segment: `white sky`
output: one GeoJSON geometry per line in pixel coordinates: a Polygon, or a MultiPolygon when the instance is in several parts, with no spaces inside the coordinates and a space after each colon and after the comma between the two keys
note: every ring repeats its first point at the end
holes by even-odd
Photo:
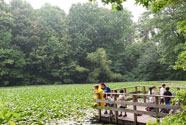
{"type": "MultiPolygon", "coordinates": [[[[25,0],[27,1],[36,9],[40,8],[45,3],[50,3],[52,5],[58,6],[62,9],[63,9],[67,14],[72,4],[75,4],[81,2],[79,3],[84,3],[89,1],[87,0],[25,0]]],[[[134,17],[133,18],[133,19],[136,23],[139,17],[146,9],[144,7],[137,5],[135,5],[135,0],[126,0],[128,1],[123,3],[125,4],[123,4],[125,8],[126,8],[130,11],[131,11],[134,17]]],[[[100,2],[100,0],[97,0],[100,6],[103,6],[108,8],[110,6],[106,5],[108,6],[105,6],[100,2]]],[[[4,0],[8,2],[12,0],[4,0]]]]}

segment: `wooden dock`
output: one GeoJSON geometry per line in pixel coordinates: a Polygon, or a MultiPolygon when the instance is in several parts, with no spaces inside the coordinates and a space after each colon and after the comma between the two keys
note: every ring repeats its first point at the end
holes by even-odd
{"type": "MultiPolygon", "coordinates": [[[[134,125],[134,114],[129,112],[127,113],[127,117],[118,117],[118,124],[121,125],[134,125]]],[[[152,122],[156,122],[156,118],[149,115],[143,115],[141,116],[137,116],[138,121],[138,125],[146,125],[146,123],[150,120],[152,122]]],[[[102,121],[106,123],[110,123],[114,124],[115,122],[115,117],[112,117],[108,114],[106,114],[106,115],[102,113],[102,121]]],[[[138,106],[137,109],[141,111],[145,111],[145,108],[141,106],[138,106]]],[[[134,108],[131,106],[126,107],[129,109],[130,109],[134,108]]],[[[98,119],[98,116],[95,117],[98,119]]]]}
{"type": "MultiPolygon", "coordinates": [[[[160,104],[160,97],[166,97],[175,98],[175,96],[167,96],[151,95],[147,95],[146,87],[147,88],[150,86],[132,86],[134,87],[129,87],[115,89],[115,90],[119,90],[123,89],[125,93],[106,93],[111,95],[114,96],[114,101],[110,101],[101,99],[97,99],[93,101],[98,102],[98,106],[96,107],[98,110],[98,114],[96,117],[100,122],[116,124],[123,125],[144,125],[149,121],[151,120],[151,122],[160,122],[162,117],[164,117],[169,114],[165,113],[161,113],[160,110],[163,109],[172,109],[176,110],[177,109],[181,109],[182,107],[178,101],[177,105],[164,105],[160,104]],[[155,97],[156,102],[153,104],[147,103],[147,99],[152,96],[155,97]],[[118,101],[117,99],[120,94],[122,94],[126,96],[128,98],[124,101],[118,101]],[[108,113],[111,109],[114,113],[114,117],[112,117],[108,114],[106,115],[102,113],[106,110],[108,110],[108,113]],[[127,117],[118,117],[118,112],[121,112],[119,111],[126,112],[127,112],[127,117]],[[107,107],[101,106],[101,103],[113,104],[115,106],[113,107],[107,107]],[[155,108],[155,111],[154,112],[148,111],[145,110],[145,107],[150,107],[155,108]],[[123,105],[128,105],[127,108],[119,108],[119,106],[117,106],[122,104],[123,105]],[[133,88],[129,90],[135,90],[133,91],[127,92],[127,89],[129,88],[133,88]],[[138,114],[142,114],[142,116],[138,116],[138,114]]],[[[186,89],[186,87],[170,87],[170,88],[179,90],[182,89],[186,89]]],[[[96,93],[99,95],[102,93],[96,93]]],[[[175,95],[175,94],[176,93],[172,94],[175,95]]]]}

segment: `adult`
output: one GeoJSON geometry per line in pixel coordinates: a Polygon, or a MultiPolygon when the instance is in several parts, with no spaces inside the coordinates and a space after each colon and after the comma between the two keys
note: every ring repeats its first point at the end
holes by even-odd
{"type": "MultiPolygon", "coordinates": [[[[105,95],[105,99],[109,98],[107,97],[111,95],[106,93],[111,93],[111,89],[107,86],[106,87],[105,83],[101,82],[103,83],[100,83],[100,88],[104,91],[105,95]]],[[[107,110],[105,110],[104,114],[107,114],[107,110]]],[[[109,106],[107,103],[106,106],[109,106]]]]}
{"type": "MultiPolygon", "coordinates": [[[[106,87],[105,83],[101,82],[103,83],[100,83],[101,88],[105,93],[111,93],[111,89],[107,86],[106,87]]],[[[111,94],[107,94],[109,95],[111,94]]]]}
{"type": "MultiPolygon", "coordinates": [[[[166,85],[164,84],[162,84],[162,87],[160,89],[160,96],[163,96],[164,94],[166,85]]],[[[161,97],[160,104],[164,104],[164,97],[161,97]]]]}
{"type": "MultiPolygon", "coordinates": [[[[104,91],[100,89],[99,90],[99,85],[95,85],[93,89],[94,93],[95,91],[94,99],[100,99],[104,100],[104,91]],[[97,94],[100,93],[100,95],[97,94]]],[[[102,102],[101,101],[100,106],[105,106],[106,104],[102,102]]],[[[96,102],[93,103],[95,104],[93,105],[98,106],[98,103],[96,102]]]]}

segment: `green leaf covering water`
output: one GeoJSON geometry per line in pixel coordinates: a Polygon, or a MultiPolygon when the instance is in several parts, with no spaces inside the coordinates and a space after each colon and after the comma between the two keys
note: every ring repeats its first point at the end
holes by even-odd
{"type": "MultiPolygon", "coordinates": [[[[96,110],[92,108],[93,104],[93,94],[91,89],[93,88],[94,84],[76,84],[72,85],[58,85],[40,86],[36,86],[14,87],[0,88],[0,124],[5,123],[12,122],[10,123],[28,124],[35,123],[35,124],[58,123],[63,122],[63,123],[71,121],[78,123],[87,121],[93,117],[96,112],[96,110]]],[[[139,85],[161,85],[162,82],[129,82],[127,83],[111,83],[107,84],[111,89],[139,85]]],[[[179,82],[173,81],[171,82],[164,82],[169,86],[185,86],[186,88],[185,82],[179,82]]],[[[134,91],[132,88],[128,91],[134,91]]]]}

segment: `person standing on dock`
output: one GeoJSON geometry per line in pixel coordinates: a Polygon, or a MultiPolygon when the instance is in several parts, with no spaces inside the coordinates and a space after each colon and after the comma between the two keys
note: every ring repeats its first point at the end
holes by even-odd
{"type": "MultiPolygon", "coordinates": [[[[100,83],[100,86],[103,91],[104,91],[105,95],[105,99],[109,98],[107,97],[111,95],[106,93],[111,93],[111,89],[107,86],[106,87],[105,83],[101,82],[103,83],[100,83]]],[[[108,113],[107,110],[103,113],[106,114],[108,113]]],[[[108,104],[105,105],[108,106],[108,104]]]]}
{"type": "MultiPolygon", "coordinates": [[[[94,97],[94,99],[100,99],[104,100],[104,91],[100,89],[99,90],[99,85],[95,85],[93,90],[95,94],[94,97]],[[100,98],[98,94],[98,93],[100,93],[100,98]]],[[[101,101],[100,106],[102,106],[102,107],[106,105],[106,104],[102,102],[101,101]]],[[[94,102],[94,106],[98,106],[98,103],[96,102],[94,102]]]]}
{"type": "MultiPolygon", "coordinates": [[[[164,96],[172,96],[172,93],[168,90],[171,88],[167,87],[166,88],[166,92],[164,92],[164,96]]],[[[165,97],[165,103],[166,105],[170,105],[171,104],[170,101],[171,103],[171,98],[169,97],[165,97]]]]}
{"type": "MultiPolygon", "coordinates": [[[[119,101],[125,101],[125,95],[121,94],[123,93],[124,93],[123,89],[121,89],[120,92],[121,93],[119,96],[119,101]]],[[[120,107],[121,108],[127,108],[127,105],[125,105],[121,104],[120,107]]],[[[123,117],[127,117],[126,111],[124,115],[123,116],[123,117]]],[[[122,117],[122,113],[121,111],[119,117],[122,117]]]]}
{"type": "MultiPolygon", "coordinates": [[[[164,84],[162,84],[162,87],[160,89],[160,96],[163,96],[164,94],[166,85],[164,84]]],[[[164,104],[164,97],[161,97],[160,104],[164,104]]]]}
{"type": "Polygon", "coordinates": [[[149,103],[154,104],[155,102],[155,97],[153,95],[156,95],[156,90],[155,92],[156,88],[155,86],[151,87],[149,89],[148,95],[152,95],[152,96],[149,97],[149,103]]]}

